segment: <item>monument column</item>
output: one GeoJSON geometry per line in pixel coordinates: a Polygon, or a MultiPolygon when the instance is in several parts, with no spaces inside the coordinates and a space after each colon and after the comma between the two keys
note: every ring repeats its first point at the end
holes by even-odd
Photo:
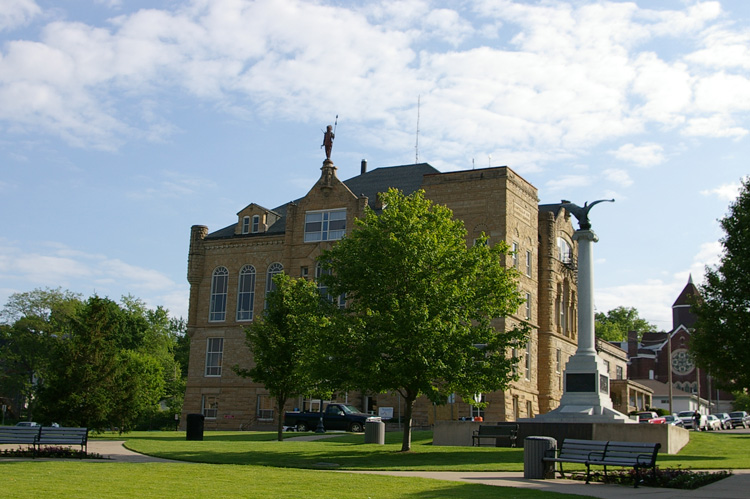
{"type": "Polygon", "coordinates": [[[593,206],[605,200],[599,200],[581,207],[564,200],[561,205],[578,219],[581,228],[572,235],[578,246],[578,347],[576,352],[569,360],[565,367],[564,376],[563,394],[558,408],[533,419],[548,422],[632,422],[628,417],[614,409],[609,394],[609,376],[604,361],[597,355],[595,341],[593,267],[593,244],[599,240],[592,230],[587,214],[593,206]]]}

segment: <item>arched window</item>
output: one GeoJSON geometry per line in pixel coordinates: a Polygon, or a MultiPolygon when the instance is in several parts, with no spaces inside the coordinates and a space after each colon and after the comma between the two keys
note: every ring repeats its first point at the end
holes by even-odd
{"type": "Polygon", "coordinates": [[[277,262],[272,264],[268,267],[266,281],[266,286],[265,297],[264,308],[267,307],[267,297],[269,293],[275,289],[275,285],[273,282],[273,277],[277,274],[283,272],[283,265],[277,262]]]}
{"type": "Polygon", "coordinates": [[[251,265],[245,265],[241,270],[239,276],[237,306],[237,321],[249,321],[253,319],[254,295],[256,275],[255,268],[251,265]]]}
{"type": "Polygon", "coordinates": [[[226,316],[228,277],[228,271],[226,267],[221,266],[216,268],[213,273],[212,278],[210,302],[209,321],[224,321],[226,316]]]}
{"type": "Polygon", "coordinates": [[[249,231],[250,221],[250,217],[246,216],[244,218],[243,216],[242,227],[242,234],[247,234],[249,231]]]}
{"type": "Polygon", "coordinates": [[[259,230],[259,223],[260,219],[259,215],[254,215],[252,219],[252,233],[257,233],[259,230]]]}

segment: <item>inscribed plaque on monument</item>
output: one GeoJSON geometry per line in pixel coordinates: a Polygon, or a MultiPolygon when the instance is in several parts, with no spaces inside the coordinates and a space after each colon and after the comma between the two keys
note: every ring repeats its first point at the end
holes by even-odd
{"type": "Polygon", "coordinates": [[[596,392],[596,378],[595,373],[568,373],[566,379],[566,392],[596,392]]]}

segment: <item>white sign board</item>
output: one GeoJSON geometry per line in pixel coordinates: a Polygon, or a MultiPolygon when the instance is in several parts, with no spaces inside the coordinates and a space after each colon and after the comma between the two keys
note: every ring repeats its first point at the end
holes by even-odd
{"type": "Polygon", "coordinates": [[[378,412],[379,417],[382,419],[392,419],[393,417],[393,407],[379,407],[378,412]]]}

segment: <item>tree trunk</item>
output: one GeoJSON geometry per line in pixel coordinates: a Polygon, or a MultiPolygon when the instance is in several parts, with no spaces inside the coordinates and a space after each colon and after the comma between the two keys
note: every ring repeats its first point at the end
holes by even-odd
{"type": "Polygon", "coordinates": [[[287,399],[286,397],[278,397],[277,400],[277,412],[278,416],[277,433],[277,441],[283,441],[283,434],[284,414],[284,410],[287,399]]]}
{"type": "Polygon", "coordinates": [[[411,450],[411,432],[413,407],[416,397],[412,392],[407,390],[407,394],[404,400],[405,406],[405,414],[403,423],[404,425],[404,429],[401,452],[406,452],[411,450]]]}

